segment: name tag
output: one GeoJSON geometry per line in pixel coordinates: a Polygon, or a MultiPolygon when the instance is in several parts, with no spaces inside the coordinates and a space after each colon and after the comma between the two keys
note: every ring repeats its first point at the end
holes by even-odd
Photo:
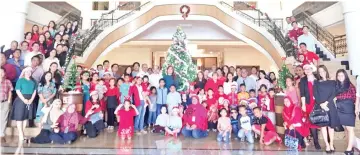
{"type": "Polygon", "coordinates": [[[192,118],[192,122],[195,122],[195,118],[197,117],[193,116],[192,118]]]}

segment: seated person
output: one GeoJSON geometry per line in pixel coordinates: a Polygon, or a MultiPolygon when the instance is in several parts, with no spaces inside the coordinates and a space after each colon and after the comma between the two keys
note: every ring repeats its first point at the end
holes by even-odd
{"type": "Polygon", "coordinates": [[[278,134],[277,135],[275,127],[274,125],[269,118],[262,114],[260,107],[255,107],[253,110],[255,118],[254,119],[254,125],[252,126],[252,130],[253,130],[255,134],[260,136],[260,144],[270,145],[271,144],[275,141],[276,141],[279,143],[283,142],[282,141],[278,134]]]}

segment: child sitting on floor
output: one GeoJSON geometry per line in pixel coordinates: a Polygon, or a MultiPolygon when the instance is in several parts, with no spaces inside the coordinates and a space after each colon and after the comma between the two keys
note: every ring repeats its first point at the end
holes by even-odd
{"type": "Polygon", "coordinates": [[[260,144],[270,145],[271,144],[275,141],[281,144],[282,140],[276,132],[275,126],[273,124],[269,118],[262,114],[260,107],[256,107],[253,109],[254,117],[255,115],[254,121],[254,125],[252,126],[252,130],[253,130],[255,134],[260,136],[260,144]]]}
{"type": "Polygon", "coordinates": [[[169,116],[167,113],[167,107],[166,105],[162,105],[161,107],[161,111],[160,115],[157,116],[156,122],[153,128],[152,132],[155,133],[164,133],[165,131],[166,123],[168,122],[169,116]]]}
{"type": "Polygon", "coordinates": [[[239,112],[241,115],[241,117],[239,119],[239,127],[240,129],[237,135],[240,139],[241,141],[245,141],[245,137],[247,141],[247,142],[252,143],[250,144],[254,143],[254,139],[252,133],[252,127],[251,119],[246,113],[246,106],[242,105],[239,108],[239,112]]]}
{"type": "Polygon", "coordinates": [[[165,128],[165,135],[168,136],[166,135],[171,135],[175,137],[176,138],[180,132],[182,127],[182,120],[180,116],[179,115],[179,108],[177,107],[173,107],[171,115],[170,115],[165,128]]]}
{"type": "Polygon", "coordinates": [[[215,104],[213,104],[209,109],[207,116],[208,116],[208,131],[210,131],[211,130],[215,132],[216,131],[216,127],[219,116],[218,113],[217,105],[215,104]]]}
{"type": "Polygon", "coordinates": [[[117,111],[117,114],[119,122],[118,136],[124,141],[126,137],[129,141],[132,138],[134,130],[134,117],[139,114],[138,110],[136,109],[135,105],[131,104],[130,100],[128,99],[126,100],[125,100],[124,104],[120,104],[119,107],[120,105],[120,110],[117,111]],[[125,108],[121,108],[122,106],[125,108]]]}
{"type": "Polygon", "coordinates": [[[220,118],[218,120],[217,128],[219,132],[217,136],[217,141],[219,142],[223,142],[221,141],[228,143],[230,141],[231,127],[231,122],[229,117],[227,116],[228,114],[227,110],[224,108],[223,107],[220,111],[220,118]]]}

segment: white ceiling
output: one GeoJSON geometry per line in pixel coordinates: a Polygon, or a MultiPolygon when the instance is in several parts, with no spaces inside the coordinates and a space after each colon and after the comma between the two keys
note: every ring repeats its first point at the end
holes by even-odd
{"type": "Polygon", "coordinates": [[[141,40],[171,40],[173,35],[176,31],[177,26],[181,26],[185,33],[186,33],[188,40],[204,40],[215,41],[213,40],[222,41],[240,41],[239,39],[224,30],[213,23],[208,21],[197,21],[191,20],[193,21],[179,20],[175,20],[171,21],[162,21],[155,24],[151,27],[140,34],[133,39],[131,39],[136,41],[141,40]]]}

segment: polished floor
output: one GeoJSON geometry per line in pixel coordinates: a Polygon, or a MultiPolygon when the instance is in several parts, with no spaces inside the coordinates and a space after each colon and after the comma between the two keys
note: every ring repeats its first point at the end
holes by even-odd
{"type": "MultiPolygon", "coordinates": [[[[282,145],[277,144],[273,144],[269,146],[264,146],[257,143],[252,145],[245,142],[241,142],[233,138],[231,142],[227,144],[216,142],[216,133],[211,132],[207,138],[199,139],[185,138],[182,136],[176,139],[171,137],[167,137],[158,134],[150,133],[143,135],[135,135],[132,141],[121,141],[117,136],[116,131],[105,131],[97,137],[91,139],[84,136],[80,137],[78,140],[71,144],[64,145],[52,144],[26,144],[18,143],[17,137],[6,137],[7,143],[1,145],[1,154],[141,154],[164,155],[183,155],[181,154],[190,155],[224,155],[237,154],[250,155],[268,155],[289,154],[287,155],[299,154],[310,155],[323,154],[323,152],[316,151],[312,145],[309,146],[301,152],[290,151],[282,145]]],[[[336,141],[335,148],[340,151],[333,154],[340,154],[345,149],[346,141],[336,141]]]]}

